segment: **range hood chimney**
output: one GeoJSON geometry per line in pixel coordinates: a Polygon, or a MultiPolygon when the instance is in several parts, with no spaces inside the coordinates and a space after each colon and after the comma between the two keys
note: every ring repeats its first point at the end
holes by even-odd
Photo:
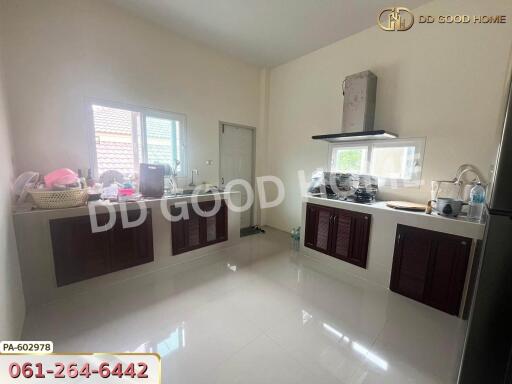
{"type": "Polygon", "coordinates": [[[384,139],[397,138],[396,134],[382,130],[374,130],[374,122],[376,99],[377,76],[370,71],[364,71],[346,77],[342,85],[344,98],[343,108],[342,133],[312,136],[316,140],[324,140],[329,142],[352,141],[374,139],[384,139]]]}

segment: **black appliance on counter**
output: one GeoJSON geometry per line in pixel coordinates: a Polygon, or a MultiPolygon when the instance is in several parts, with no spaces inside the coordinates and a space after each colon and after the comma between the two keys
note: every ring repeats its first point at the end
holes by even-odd
{"type": "Polygon", "coordinates": [[[144,197],[148,197],[161,198],[164,194],[164,187],[165,167],[164,165],[144,164],[140,164],[140,187],[139,185],[140,192],[144,197]]]}
{"type": "Polygon", "coordinates": [[[366,204],[373,202],[375,199],[375,195],[374,193],[369,191],[365,188],[361,188],[357,188],[353,196],[353,202],[361,203],[366,204]]]}
{"type": "Polygon", "coordinates": [[[347,173],[333,172],[321,172],[314,175],[308,189],[308,193],[314,196],[320,196],[345,201],[367,204],[374,202],[378,189],[378,185],[377,178],[369,175],[359,175],[347,173]]]}
{"type": "Polygon", "coordinates": [[[512,86],[510,84],[503,130],[492,186],[487,200],[486,213],[486,227],[483,241],[468,327],[458,379],[458,384],[499,384],[512,382],[512,220],[512,86]]]}

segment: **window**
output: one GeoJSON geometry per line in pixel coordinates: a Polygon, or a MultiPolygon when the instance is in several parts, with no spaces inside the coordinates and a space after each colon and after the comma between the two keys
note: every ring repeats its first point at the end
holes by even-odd
{"type": "Polygon", "coordinates": [[[366,167],[368,147],[364,146],[344,146],[342,147],[336,147],[333,152],[333,156],[334,166],[335,169],[342,170],[347,173],[354,173],[359,174],[366,173],[366,167]]]}
{"type": "Polygon", "coordinates": [[[177,160],[181,164],[177,166],[178,176],[186,176],[185,139],[185,116],[180,114],[159,112],[141,108],[113,106],[93,103],[92,107],[94,135],[94,152],[92,161],[94,165],[95,175],[99,176],[107,170],[116,170],[127,176],[138,173],[140,163],[158,164],[175,166],[177,160]]]}
{"type": "Polygon", "coordinates": [[[331,146],[331,171],[347,173],[368,174],[379,177],[379,186],[404,187],[416,187],[420,185],[421,173],[425,140],[423,139],[393,139],[391,140],[379,140],[351,143],[345,143],[335,144],[331,146]]]}

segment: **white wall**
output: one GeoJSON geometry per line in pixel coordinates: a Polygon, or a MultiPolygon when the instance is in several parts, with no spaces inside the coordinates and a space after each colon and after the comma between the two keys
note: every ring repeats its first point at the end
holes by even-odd
{"type": "Polygon", "coordinates": [[[15,237],[14,235],[11,211],[11,193],[12,161],[10,147],[10,139],[3,81],[1,39],[0,42],[0,165],[0,280],[0,340],[17,340],[21,335],[25,314],[25,306],[15,237]]]}
{"type": "Polygon", "coordinates": [[[199,168],[199,181],[218,182],[219,137],[219,120],[257,127],[259,120],[259,69],[176,36],[167,30],[99,0],[17,0],[6,2],[1,13],[0,32],[7,37],[6,51],[7,91],[10,99],[16,172],[35,170],[44,172],[63,166],[75,169],[89,167],[87,119],[85,106],[87,98],[96,98],[187,114],[188,128],[189,169],[199,168]],[[215,160],[212,166],[205,165],[205,160],[215,160]]]}
{"type": "Polygon", "coordinates": [[[469,162],[480,168],[484,175],[488,175],[495,154],[498,127],[500,123],[507,66],[512,39],[512,3],[508,0],[439,0],[414,10],[415,15],[466,14],[475,15],[504,14],[509,17],[506,25],[431,25],[417,24],[408,32],[386,32],[374,27],[271,70],[268,138],[269,172],[282,178],[285,182],[287,197],[285,203],[267,213],[268,225],[285,230],[300,225],[301,201],[296,170],[304,169],[308,178],[316,167],[327,167],[328,143],[312,141],[311,135],[341,132],[342,106],[341,82],[348,75],[369,69],[378,76],[377,102],[375,128],[396,132],[401,137],[426,137],[426,149],[422,176],[424,184],[421,188],[383,191],[380,197],[425,202],[430,198],[430,180],[453,178],[458,166],[469,162]]]}

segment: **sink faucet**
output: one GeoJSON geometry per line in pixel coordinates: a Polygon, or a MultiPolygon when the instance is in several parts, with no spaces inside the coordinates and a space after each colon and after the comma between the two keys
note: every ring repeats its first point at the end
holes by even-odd
{"type": "Polygon", "coordinates": [[[177,193],[178,187],[178,183],[177,179],[178,173],[178,168],[181,163],[178,159],[174,159],[174,166],[171,165],[170,168],[169,180],[170,184],[170,193],[173,194],[177,193]]]}
{"type": "Polygon", "coordinates": [[[199,174],[198,169],[193,169],[192,172],[192,179],[190,184],[188,185],[191,187],[192,187],[196,186],[194,182],[194,173],[197,176],[199,174]]]}

